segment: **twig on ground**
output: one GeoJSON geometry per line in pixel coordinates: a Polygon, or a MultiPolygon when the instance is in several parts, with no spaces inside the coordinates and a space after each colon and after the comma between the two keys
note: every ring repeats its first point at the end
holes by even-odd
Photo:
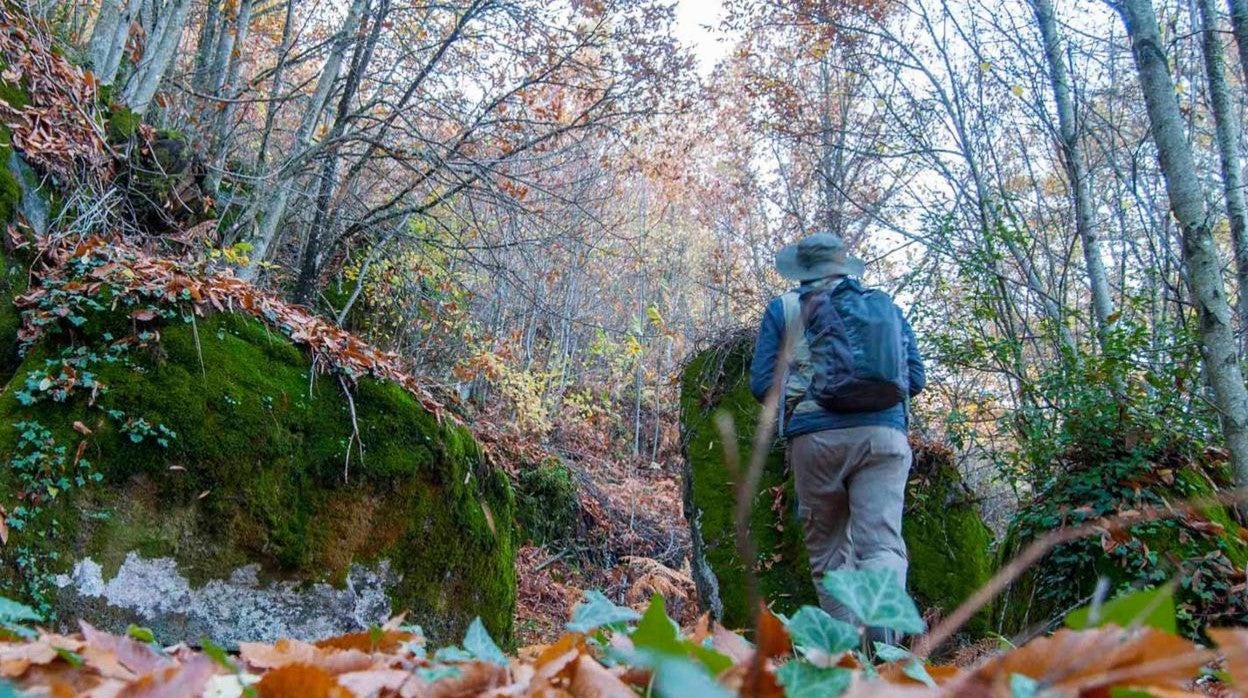
{"type": "Polygon", "coordinates": [[[362,466],[364,461],[364,451],[358,423],[357,414],[355,404],[349,388],[343,377],[339,375],[339,383],[347,399],[353,428],[353,432],[349,441],[344,466],[344,483],[348,482],[349,467],[352,443],[359,443],[360,460],[362,466]]]}

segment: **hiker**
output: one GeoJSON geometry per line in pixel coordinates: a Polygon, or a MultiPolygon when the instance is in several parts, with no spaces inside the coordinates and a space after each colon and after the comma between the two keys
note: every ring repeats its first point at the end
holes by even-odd
{"type": "MultiPolygon", "coordinates": [[[[912,458],[907,436],[909,399],[925,388],[925,369],[910,326],[887,293],[864,287],[858,279],[866,265],[848,256],[841,238],[820,232],[780,250],[774,263],[781,276],[801,284],[768,304],[761,323],[751,368],[751,391],[761,403],[774,388],[784,391],[779,429],[788,442],[788,461],[795,477],[799,513],[821,606],[835,618],[853,622],[848,612],[825,591],[821,583],[824,574],[833,570],[883,568],[895,571],[904,587],[909,559],[901,533],[905,489],[912,458]],[[787,365],[777,367],[778,360],[787,355],[787,365]]],[[[868,629],[868,639],[896,643],[896,638],[879,629],[868,629]]]]}

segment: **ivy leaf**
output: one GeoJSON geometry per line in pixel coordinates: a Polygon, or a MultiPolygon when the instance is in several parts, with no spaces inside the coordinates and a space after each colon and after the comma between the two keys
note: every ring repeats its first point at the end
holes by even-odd
{"type": "Polygon", "coordinates": [[[440,667],[421,668],[416,670],[417,677],[427,683],[432,684],[445,679],[460,678],[461,672],[458,667],[448,666],[442,666],[440,667]]]}
{"type": "Polygon", "coordinates": [[[1064,625],[1075,630],[1083,630],[1111,624],[1123,627],[1151,627],[1173,634],[1177,633],[1176,609],[1172,584],[1157,589],[1137,591],[1107,602],[1097,608],[1090,606],[1076,610],[1066,616],[1064,625]]]}
{"type": "Polygon", "coordinates": [[[478,660],[494,663],[504,667],[508,665],[508,660],[506,656],[489,635],[479,616],[469,625],[464,641],[464,648],[478,660]]]}
{"type": "Polygon", "coordinates": [[[1033,698],[1038,694],[1040,686],[1039,682],[1027,676],[1015,673],[1010,676],[1009,685],[1010,686],[1011,698],[1033,698]]]}
{"type": "Polygon", "coordinates": [[[448,663],[464,663],[473,661],[475,658],[472,653],[458,647],[445,647],[437,650],[434,655],[434,660],[439,662],[448,663]]]}
{"type": "Polygon", "coordinates": [[[813,606],[804,606],[788,621],[788,630],[794,643],[801,647],[817,649],[831,655],[836,655],[857,647],[860,639],[858,628],[848,623],[833,618],[821,608],[813,606]]]}
{"type": "Polygon", "coordinates": [[[679,657],[652,651],[637,651],[630,658],[636,666],[651,669],[654,676],[654,693],[662,698],[685,698],[689,696],[697,696],[701,698],[733,698],[734,694],[720,684],[707,672],[706,668],[686,657],[679,657]]]}
{"type": "Polygon", "coordinates": [[[35,622],[40,621],[41,617],[38,613],[28,606],[0,596],[0,623],[35,622]]]}
{"type": "Polygon", "coordinates": [[[692,656],[706,666],[715,676],[732,667],[733,661],[728,656],[714,649],[680,637],[679,628],[666,613],[664,596],[656,593],[652,598],[649,607],[630,636],[634,646],[638,649],[683,658],[692,656]]]}
{"type": "Polygon", "coordinates": [[[574,610],[572,620],[566,627],[570,631],[583,634],[587,634],[603,626],[639,620],[640,616],[632,609],[617,606],[599,591],[587,591],[584,599],[574,610]]]}
{"type": "Polygon", "coordinates": [[[788,698],[822,698],[842,695],[848,688],[852,678],[852,672],[839,667],[827,668],[816,667],[804,661],[791,661],[780,667],[776,674],[778,681],[785,689],[785,693],[788,698]]]}
{"type": "Polygon", "coordinates": [[[826,575],[823,581],[824,588],[866,626],[890,629],[904,633],[924,632],[925,626],[913,601],[907,594],[893,571],[885,569],[867,569],[831,572],[826,575]]]}
{"type": "Polygon", "coordinates": [[[874,647],[876,658],[888,663],[902,663],[902,673],[906,676],[934,689],[937,685],[927,670],[922,661],[904,648],[885,643],[875,642],[874,647]]]}
{"type": "Polygon", "coordinates": [[[652,650],[663,654],[684,655],[684,648],[679,637],[679,628],[666,614],[664,597],[656,593],[652,598],[649,607],[630,636],[635,648],[652,650]]]}

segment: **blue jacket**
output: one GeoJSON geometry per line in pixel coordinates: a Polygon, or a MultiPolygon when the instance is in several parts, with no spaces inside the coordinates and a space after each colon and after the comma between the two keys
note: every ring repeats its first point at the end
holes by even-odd
{"type": "MultiPolygon", "coordinates": [[[[863,413],[838,413],[820,409],[813,411],[795,413],[785,427],[785,436],[791,437],[818,431],[865,426],[884,426],[906,431],[908,424],[906,405],[900,404],[882,411],[863,413]]],[[[756,399],[762,402],[773,385],[777,359],[784,334],[785,317],[782,299],[777,297],[768,304],[761,322],[751,366],[750,388],[756,399]]],[[[911,398],[916,395],[926,386],[925,368],[911,328],[898,308],[905,336],[909,373],[909,386],[911,398]]],[[[849,283],[858,283],[850,279],[849,283]]]]}

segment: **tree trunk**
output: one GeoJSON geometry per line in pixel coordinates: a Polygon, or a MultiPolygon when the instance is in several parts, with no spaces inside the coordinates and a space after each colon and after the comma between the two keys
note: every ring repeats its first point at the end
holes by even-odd
{"type": "Polygon", "coordinates": [[[1063,55],[1054,12],[1051,0],[1031,0],[1043,41],[1057,112],[1063,165],[1070,183],[1075,212],[1076,232],[1082,245],[1092,300],[1092,308],[1099,339],[1103,348],[1113,306],[1107,272],[1104,265],[1097,233],[1088,172],[1085,165],[1068,69],[1063,55]]]}
{"type": "Polygon", "coordinates": [[[352,103],[355,99],[364,74],[370,63],[389,9],[389,0],[380,0],[378,11],[372,21],[367,40],[357,48],[340,97],[333,126],[327,138],[331,143],[321,170],[315,214],[301,257],[299,273],[294,294],[294,302],[306,304],[312,300],[320,274],[327,235],[333,215],[331,205],[338,180],[339,150],[338,145],[332,145],[346,132],[352,103]]]}
{"type": "Polygon", "coordinates": [[[88,47],[88,53],[92,66],[94,76],[101,85],[111,85],[116,77],[128,38],[130,26],[141,0],[104,0],[99,14],[94,25],[88,47]]]}
{"type": "Polygon", "coordinates": [[[1244,179],[1239,158],[1240,134],[1226,71],[1223,46],[1218,33],[1218,12],[1213,0],[1196,0],[1201,17],[1202,45],[1210,100],[1215,122],[1215,132],[1219,152],[1224,194],[1231,233],[1236,271],[1236,305],[1241,331],[1248,328],[1248,216],[1243,189],[1244,179]]]}
{"type": "Polygon", "coordinates": [[[1248,76],[1248,0],[1228,0],[1231,21],[1238,48],[1239,57],[1244,73],[1248,76]]]}
{"type": "Polygon", "coordinates": [[[287,0],[282,33],[282,39],[279,51],[278,61],[274,71],[268,104],[265,110],[265,122],[256,156],[255,167],[256,172],[263,172],[266,167],[269,141],[275,124],[276,115],[279,109],[278,101],[283,87],[284,70],[294,41],[293,20],[293,15],[295,0],[287,0]]]}
{"type": "Polygon", "coordinates": [[[213,86],[213,94],[224,101],[219,104],[210,141],[211,150],[210,165],[207,177],[207,191],[214,192],[218,189],[225,166],[229,150],[229,128],[236,110],[235,95],[241,63],[241,54],[249,29],[254,0],[240,0],[233,36],[228,43],[228,55],[225,59],[226,65],[220,77],[219,83],[213,86]]]}
{"type": "Polygon", "coordinates": [[[159,19],[145,51],[134,72],[126,83],[121,100],[136,114],[141,116],[145,113],[153,98],[167,69],[175,56],[183,34],[183,30],[190,5],[190,0],[171,0],[163,8],[159,19]]]}
{"type": "Polygon", "coordinates": [[[116,38],[121,12],[121,6],[127,0],[103,0],[101,7],[94,23],[87,51],[90,62],[98,80],[102,84],[108,84],[111,80],[111,76],[102,75],[102,68],[111,50],[112,45],[116,38]]]}
{"type": "MultiPolygon", "coordinates": [[[[319,121],[341,67],[346,52],[354,37],[369,0],[353,0],[343,25],[335,36],[330,52],[296,134],[291,152],[291,160],[299,159],[304,151],[310,146],[316,125],[319,121]]],[[[279,167],[268,179],[271,183],[272,194],[261,204],[259,229],[253,243],[252,255],[248,265],[240,271],[240,277],[248,280],[255,279],[261,264],[265,261],[275,239],[289,199],[294,172],[287,172],[287,167],[279,167]]]]}
{"type": "Polygon", "coordinates": [[[1231,311],[1220,274],[1220,266],[1206,211],[1204,196],[1191,148],[1185,136],[1181,115],[1151,0],[1123,0],[1116,5],[1126,24],[1165,184],[1174,216],[1180,227],[1185,275],[1198,316],[1202,356],[1205,370],[1213,389],[1237,485],[1248,486],[1248,396],[1238,360],[1231,324],[1231,311]]]}
{"type": "Polygon", "coordinates": [[[192,84],[197,90],[204,91],[216,41],[216,35],[220,14],[220,0],[208,0],[205,16],[198,39],[192,84]]]}

